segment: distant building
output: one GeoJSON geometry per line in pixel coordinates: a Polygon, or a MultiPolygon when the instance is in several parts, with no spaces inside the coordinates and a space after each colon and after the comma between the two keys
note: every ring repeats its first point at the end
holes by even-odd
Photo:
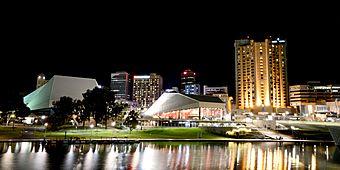
{"type": "Polygon", "coordinates": [[[209,87],[206,85],[204,85],[203,88],[203,95],[213,96],[218,97],[226,104],[226,109],[229,111],[227,112],[231,112],[231,104],[228,100],[228,90],[227,86],[215,87],[209,87]]]}
{"type": "Polygon", "coordinates": [[[132,90],[131,85],[132,87],[132,82],[130,74],[126,72],[117,72],[115,73],[111,73],[111,81],[110,86],[111,90],[115,93],[115,96],[117,100],[131,100],[132,94],[131,96],[132,90]]]}
{"type": "Polygon", "coordinates": [[[289,107],[288,85],[287,80],[287,72],[286,49],[287,45],[286,41],[278,38],[273,40],[269,39],[265,39],[264,41],[256,41],[248,39],[235,40],[234,47],[235,45],[235,58],[236,96],[235,100],[238,109],[248,110],[256,113],[261,112],[275,112],[279,109],[289,107]]]}
{"type": "Polygon", "coordinates": [[[290,96],[290,105],[298,111],[296,112],[303,114],[307,114],[321,112],[339,112],[339,108],[338,101],[340,101],[340,85],[323,85],[319,82],[309,82],[304,85],[295,85],[289,86],[290,96]]]}
{"type": "Polygon", "coordinates": [[[189,69],[186,70],[181,73],[181,93],[185,93],[185,86],[187,85],[191,85],[196,83],[196,73],[192,71],[189,69]]]}
{"type": "Polygon", "coordinates": [[[184,93],[187,94],[200,95],[200,85],[198,84],[187,84],[189,85],[185,85],[185,89],[184,93]]]}
{"type": "Polygon", "coordinates": [[[61,97],[65,96],[70,97],[73,99],[77,99],[82,100],[83,98],[82,94],[86,92],[87,90],[91,90],[98,85],[95,79],[75,77],[63,76],[58,75],[54,75],[47,83],[34,91],[27,95],[23,98],[24,102],[31,110],[48,109],[52,107],[54,102],[60,100],[61,97]]]}
{"type": "Polygon", "coordinates": [[[48,79],[47,81],[46,78],[44,74],[42,73],[37,76],[36,89],[37,89],[47,83],[48,79]]]}
{"type": "Polygon", "coordinates": [[[173,87],[170,89],[166,89],[165,92],[170,93],[179,93],[179,91],[178,87],[173,87]]]}
{"type": "Polygon", "coordinates": [[[215,87],[209,87],[206,85],[204,85],[203,88],[203,95],[207,95],[220,94],[228,94],[228,90],[227,86],[215,87]]]}
{"type": "Polygon", "coordinates": [[[133,77],[133,101],[135,101],[139,107],[143,110],[151,106],[153,102],[155,102],[159,97],[162,93],[163,89],[163,80],[161,76],[154,73],[149,74],[151,75],[137,75],[133,77]]]}

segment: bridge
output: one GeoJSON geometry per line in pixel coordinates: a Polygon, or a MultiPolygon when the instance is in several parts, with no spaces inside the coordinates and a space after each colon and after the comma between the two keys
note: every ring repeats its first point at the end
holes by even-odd
{"type": "Polygon", "coordinates": [[[325,132],[329,132],[332,137],[334,141],[337,146],[340,146],[340,123],[338,122],[329,122],[309,121],[293,121],[277,120],[276,123],[279,124],[283,125],[288,128],[292,130],[292,131],[296,130],[315,131],[325,132]]]}

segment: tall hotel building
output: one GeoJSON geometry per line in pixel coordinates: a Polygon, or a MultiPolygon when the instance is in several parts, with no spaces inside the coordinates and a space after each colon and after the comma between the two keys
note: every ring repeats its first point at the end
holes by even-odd
{"type": "Polygon", "coordinates": [[[236,100],[237,108],[252,111],[256,113],[261,112],[276,112],[280,108],[286,108],[289,104],[287,76],[286,48],[287,46],[286,41],[278,39],[274,40],[267,39],[263,42],[259,42],[249,39],[243,39],[239,40],[235,40],[234,47],[235,45],[235,54],[236,100]]]}
{"type": "Polygon", "coordinates": [[[117,72],[115,73],[111,73],[111,80],[110,87],[111,89],[115,94],[116,99],[121,100],[131,100],[131,90],[132,90],[131,86],[132,82],[131,81],[131,77],[129,73],[125,72],[117,72]]]}
{"type": "Polygon", "coordinates": [[[150,107],[160,96],[162,94],[163,86],[163,81],[161,76],[154,73],[149,74],[151,75],[137,75],[133,77],[133,99],[141,109],[146,109],[150,107]]]}

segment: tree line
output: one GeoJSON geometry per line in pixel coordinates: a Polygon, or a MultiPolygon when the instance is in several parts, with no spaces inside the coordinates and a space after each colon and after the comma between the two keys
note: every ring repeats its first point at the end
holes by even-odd
{"type": "MultiPolygon", "coordinates": [[[[84,100],[72,99],[71,97],[65,96],[61,97],[59,100],[54,102],[51,109],[51,113],[48,117],[46,121],[48,122],[48,129],[52,130],[56,130],[65,125],[68,125],[71,121],[77,126],[85,126],[85,122],[89,122],[91,118],[94,122],[93,125],[96,126],[100,124],[104,125],[106,129],[109,120],[115,122],[117,127],[123,126],[124,125],[128,127],[131,131],[137,127],[138,123],[139,113],[133,110],[128,112],[128,104],[115,101],[115,96],[113,91],[106,87],[96,87],[91,90],[87,90],[86,92],[82,94],[84,100]]],[[[16,109],[18,114],[24,117],[29,115],[30,111],[28,107],[20,105],[19,109],[16,109]]],[[[2,114],[5,115],[9,115],[10,111],[2,114]]]]}

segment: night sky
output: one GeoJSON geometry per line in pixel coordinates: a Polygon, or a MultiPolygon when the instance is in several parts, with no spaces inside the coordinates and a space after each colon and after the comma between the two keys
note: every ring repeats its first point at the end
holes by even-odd
{"type": "Polygon", "coordinates": [[[21,92],[27,94],[35,90],[36,78],[39,73],[44,73],[48,79],[56,74],[61,75],[94,78],[102,85],[109,86],[111,72],[120,71],[127,71],[133,74],[147,74],[154,72],[163,76],[164,82],[164,89],[179,85],[180,73],[184,70],[189,68],[197,73],[200,85],[217,86],[228,85],[230,96],[235,94],[235,85],[234,49],[233,44],[235,39],[244,38],[248,36],[261,40],[269,36],[286,39],[288,43],[288,80],[290,85],[297,84],[304,84],[308,81],[320,81],[325,83],[340,84],[339,59],[339,20],[333,14],[317,13],[309,14],[301,13],[291,16],[276,15],[263,20],[257,20],[256,17],[248,22],[239,20],[235,14],[227,17],[222,13],[206,13],[202,14],[186,12],[187,13],[163,13],[133,14],[124,13],[110,17],[96,17],[75,15],[69,16],[61,16],[55,15],[48,17],[38,14],[34,17],[23,15],[4,24],[5,29],[2,33],[1,78],[1,91],[0,95],[5,96],[21,92]]]}

